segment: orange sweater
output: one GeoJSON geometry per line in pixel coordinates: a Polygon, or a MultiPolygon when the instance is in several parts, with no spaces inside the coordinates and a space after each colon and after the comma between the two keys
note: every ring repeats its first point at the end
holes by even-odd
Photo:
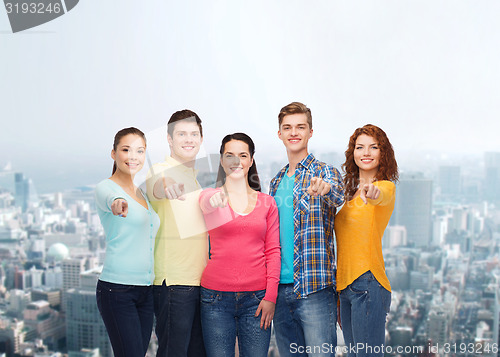
{"type": "Polygon", "coordinates": [[[390,283],[385,273],[385,266],[382,253],[382,236],[391,216],[395,202],[395,184],[389,181],[378,181],[373,183],[381,190],[378,200],[369,200],[366,206],[359,196],[345,203],[335,218],[335,231],[337,243],[337,290],[340,291],[344,289],[365,272],[370,270],[381,285],[387,290],[391,291],[390,283]]]}

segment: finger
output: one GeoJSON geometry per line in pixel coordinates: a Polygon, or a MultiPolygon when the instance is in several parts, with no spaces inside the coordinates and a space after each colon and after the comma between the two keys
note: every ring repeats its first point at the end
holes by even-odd
{"type": "Polygon", "coordinates": [[[122,210],[122,214],[121,215],[122,217],[126,217],[128,213],[128,203],[127,201],[123,201],[121,206],[122,210]]]}
{"type": "Polygon", "coordinates": [[[177,194],[178,192],[177,199],[184,201],[186,199],[185,194],[185,187],[183,183],[178,183],[180,184],[176,184],[177,188],[177,194]]]}
{"type": "Polygon", "coordinates": [[[375,198],[376,190],[377,190],[376,186],[375,186],[372,184],[370,184],[369,188],[368,192],[369,190],[369,196],[371,199],[375,198]]]}
{"type": "Polygon", "coordinates": [[[266,318],[264,314],[263,313],[260,321],[260,327],[262,330],[265,326],[266,324],[266,318]]]}
{"type": "Polygon", "coordinates": [[[320,195],[323,196],[327,194],[329,192],[330,192],[331,187],[330,184],[326,183],[327,182],[322,181],[323,184],[321,189],[320,191],[320,195]]]}
{"type": "Polygon", "coordinates": [[[176,184],[172,186],[175,196],[173,197],[177,198],[180,197],[183,193],[181,189],[181,184],[176,184]]]}
{"type": "Polygon", "coordinates": [[[363,187],[360,192],[360,197],[363,202],[365,203],[363,204],[367,204],[366,193],[365,188],[363,187]]]}
{"type": "Polygon", "coordinates": [[[313,177],[310,182],[310,186],[313,191],[317,191],[318,187],[319,184],[318,179],[317,177],[313,177]]]}
{"type": "Polygon", "coordinates": [[[172,200],[174,199],[172,189],[171,191],[171,187],[166,187],[165,190],[165,194],[167,199],[172,200]]]}

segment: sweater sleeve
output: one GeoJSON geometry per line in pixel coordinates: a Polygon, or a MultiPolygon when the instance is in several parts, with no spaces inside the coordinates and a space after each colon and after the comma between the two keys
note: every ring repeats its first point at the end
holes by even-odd
{"type": "Polygon", "coordinates": [[[378,198],[374,200],[370,199],[367,199],[367,202],[372,205],[377,205],[384,206],[390,204],[393,200],[395,193],[395,186],[393,182],[389,181],[376,181],[378,182],[374,182],[374,185],[378,187],[380,191],[380,194],[378,198]]]}
{"type": "Polygon", "coordinates": [[[108,185],[106,181],[103,181],[96,186],[95,191],[95,199],[97,207],[106,212],[111,212],[111,206],[114,200],[119,199],[126,199],[121,195],[120,195],[108,185]]]}
{"type": "Polygon", "coordinates": [[[280,275],[281,261],[281,257],[279,237],[279,220],[278,211],[275,200],[268,196],[267,199],[269,208],[266,220],[267,227],[265,240],[266,272],[267,283],[266,284],[266,293],[264,299],[276,303],[277,294],[280,275]]]}
{"type": "Polygon", "coordinates": [[[210,199],[216,192],[220,191],[220,189],[208,188],[203,190],[200,194],[199,201],[200,207],[202,211],[204,214],[208,214],[216,210],[216,208],[212,207],[210,203],[210,199]]]}

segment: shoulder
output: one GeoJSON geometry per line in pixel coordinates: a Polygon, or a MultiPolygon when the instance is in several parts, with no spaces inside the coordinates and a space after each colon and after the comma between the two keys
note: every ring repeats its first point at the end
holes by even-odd
{"type": "Polygon", "coordinates": [[[284,174],[286,171],[288,167],[288,165],[285,166],[272,178],[271,183],[273,183],[280,179],[284,174]]]}
{"type": "Polygon", "coordinates": [[[265,193],[261,192],[259,192],[258,195],[258,201],[260,202],[260,206],[263,207],[265,207],[269,209],[277,208],[275,198],[265,193]]]}
{"type": "Polygon", "coordinates": [[[108,179],[105,179],[101,181],[96,185],[95,190],[96,193],[101,193],[105,191],[109,191],[112,190],[114,191],[116,185],[112,180],[108,179]]]}
{"type": "Polygon", "coordinates": [[[372,183],[380,189],[384,189],[388,190],[395,191],[396,187],[394,183],[391,181],[386,180],[383,180],[379,181],[374,181],[376,182],[372,183]]]}

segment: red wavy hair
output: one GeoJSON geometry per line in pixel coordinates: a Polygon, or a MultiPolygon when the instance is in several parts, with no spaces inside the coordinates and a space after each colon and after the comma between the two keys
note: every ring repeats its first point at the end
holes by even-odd
{"type": "Polygon", "coordinates": [[[346,196],[349,198],[355,194],[358,188],[359,182],[359,169],[354,160],[354,152],[356,141],[359,136],[364,134],[373,137],[378,144],[380,151],[380,162],[378,170],[375,177],[375,181],[382,180],[388,180],[393,182],[397,182],[399,178],[398,168],[393,148],[385,132],[377,126],[370,124],[368,124],[360,128],[357,128],[349,140],[348,147],[345,153],[346,160],[344,164],[342,164],[342,169],[344,172],[344,183],[346,191],[346,196]]]}

